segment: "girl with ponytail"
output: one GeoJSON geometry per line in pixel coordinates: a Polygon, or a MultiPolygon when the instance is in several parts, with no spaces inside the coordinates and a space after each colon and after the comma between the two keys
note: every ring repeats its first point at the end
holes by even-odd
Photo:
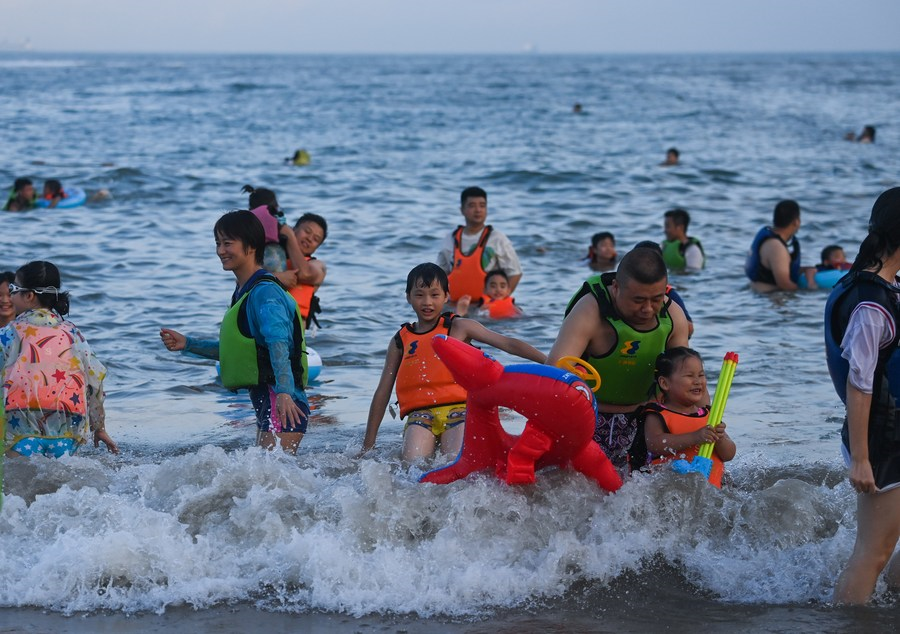
{"type": "Polygon", "coordinates": [[[850,272],[835,285],[825,309],[825,343],[829,370],[836,392],[846,406],[847,416],[843,422],[841,447],[848,470],[849,481],[856,493],[858,525],[854,550],[835,587],[834,598],[836,603],[864,604],[870,599],[882,570],[886,568],[888,586],[900,587],[900,554],[894,553],[900,531],[900,401],[900,289],[900,188],[893,188],[881,194],[873,206],[865,238],[850,272]]]}
{"type": "Polygon", "coordinates": [[[56,266],[49,262],[35,261],[20,267],[9,287],[16,318],[0,331],[0,359],[3,383],[2,394],[6,420],[5,446],[8,453],[26,456],[41,454],[57,457],[72,453],[93,434],[94,446],[102,441],[112,452],[118,453],[117,447],[105,430],[105,421],[103,381],[107,369],[97,359],[80,331],[63,317],[69,312],[69,292],[61,290],[60,275],[56,266]]]}

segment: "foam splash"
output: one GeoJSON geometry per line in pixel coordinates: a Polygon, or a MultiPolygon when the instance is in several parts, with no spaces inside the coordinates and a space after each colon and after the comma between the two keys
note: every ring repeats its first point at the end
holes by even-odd
{"type": "Polygon", "coordinates": [[[104,609],[126,612],[155,611],[186,604],[198,608],[246,600],[266,608],[300,612],[323,610],[359,615],[387,613],[468,616],[564,596],[575,584],[605,584],[661,559],[678,570],[699,592],[716,595],[729,602],[766,603],[826,602],[835,576],[852,546],[853,532],[843,529],[850,488],[804,481],[799,473],[759,488],[737,486],[718,491],[694,475],[679,476],[668,470],[634,477],[617,494],[608,496],[578,473],[548,470],[535,486],[511,487],[484,475],[441,486],[416,484],[416,472],[379,458],[357,461],[348,453],[318,453],[292,458],[255,449],[231,451],[207,445],[193,453],[142,464],[105,465],[90,459],[14,461],[9,465],[10,489],[0,517],[0,606],[38,606],[68,613],[104,609]],[[74,483],[60,483],[65,471],[74,483]]]}

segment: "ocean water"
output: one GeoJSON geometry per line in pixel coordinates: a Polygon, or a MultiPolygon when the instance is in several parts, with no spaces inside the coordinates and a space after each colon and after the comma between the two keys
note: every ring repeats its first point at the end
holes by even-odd
{"type": "Polygon", "coordinates": [[[0,524],[0,618],[22,627],[36,616],[88,614],[88,621],[62,620],[87,632],[108,621],[155,627],[165,615],[222,626],[238,610],[248,622],[281,627],[280,614],[306,618],[309,629],[524,631],[561,627],[569,631],[692,627],[703,620],[728,630],[859,631],[897,627],[897,596],[879,584],[875,608],[846,610],[828,605],[834,581],[853,547],[856,505],[838,451],[843,410],[829,383],[822,344],[823,291],[755,295],[741,272],[747,247],[780,198],[795,198],[802,206],[803,264],[815,264],[822,246],[838,242],[854,257],[876,195],[900,182],[900,133],[893,124],[900,95],[900,55],[510,56],[243,56],[0,54],[0,119],[6,132],[0,151],[0,181],[54,178],[112,196],[79,209],[0,215],[0,270],[43,258],[57,263],[72,294],[71,316],[108,367],[108,428],[123,450],[118,457],[88,446],[67,460],[7,460],[0,524]],[[443,487],[416,483],[426,466],[399,463],[402,424],[386,415],[375,451],[357,459],[369,404],[389,340],[400,324],[415,317],[402,296],[407,270],[435,257],[442,237],[460,222],[458,192],[474,183],[489,193],[489,220],[516,244],[525,273],[515,296],[526,317],[489,326],[549,351],[567,301],[589,272],[582,261],[592,232],[614,231],[621,254],[642,239],[662,239],[662,212],[678,205],[688,210],[709,259],[706,271],[672,278],[695,320],[694,346],[705,356],[712,387],[725,351],[741,354],[725,417],[739,450],[724,490],[668,472],[636,476],[608,497],[577,473],[549,469],[530,487],[509,487],[484,474],[443,487]],[[159,326],[214,336],[234,285],[213,254],[212,225],[224,211],[245,206],[244,183],[274,188],[290,221],[309,210],[327,217],[330,235],[317,254],[328,263],[320,328],[310,342],[326,361],[320,380],[308,390],[315,414],[296,458],[252,448],[255,426],[247,397],[222,390],[210,362],[168,353],[157,339],[159,326]],[[847,143],[842,136],[869,123],[879,130],[874,145],[847,143]],[[302,146],[313,163],[299,169],[282,161],[302,146]],[[667,147],[682,151],[682,166],[660,168],[667,147]]]}

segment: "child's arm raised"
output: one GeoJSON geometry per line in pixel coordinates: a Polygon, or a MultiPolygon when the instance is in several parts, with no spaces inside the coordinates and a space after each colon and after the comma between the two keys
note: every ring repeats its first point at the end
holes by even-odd
{"type": "Polygon", "coordinates": [[[503,335],[490,330],[475,320],[464,318],[456,318],[451,322],[450,336],[466,342],[473,340],[490,345],[496,348],[517,356],[542,364],[546,362],[547,356],[529,344],[519,339],[503,335]]]}
{"type": "Polygon", "coordinates": [[[367,451],[375,445],[376,436],[390,399],[402,357],[402,351],[392,339],[388,347],[382,373],[377,387],[373,395],[368,414],[367,425],[363,445],[363,452],[367,451]]]}

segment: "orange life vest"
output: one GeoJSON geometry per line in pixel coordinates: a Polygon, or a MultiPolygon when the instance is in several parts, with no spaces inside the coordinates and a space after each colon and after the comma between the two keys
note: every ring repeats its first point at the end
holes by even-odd
{"type": "MultiPolygon", "coordinates": [[[[289,293],[296,301],[305,323],[309,320],[310,309],[316,288],[314,286],[305,284],[299,284],[288,289],[289,293]]],[[[288,260],[287,266],[289,270],[294,268],[290,260],[288,260]]],[[[315,258],[310,256],[306,256],[306,262],[315,258]]]]}
{"type": "Polygon", "coordinates": [[[86,411],[87,390],[86,369],[72,351],[77,335],[65,322],[55,327],[13,322],[13,326],[21,341],[20,354],[4,371],[5,408],[7,412],[14,410],[34,410],[55,411],[84,415],[86,411]]]}
{"type": "Polygon", "coordinates": [[[466,402],[467,391],[455,382],[451,373],[433,350],[432,339],[437,334],[449,335],[453,314],[443,313],[434,328],[424,333],[415,333],[412,329],[412,324],[404,324],[395,336],[395,342],[401,347],[402,356],[396,379],[396,392],[400,407],[401,418],[415,410],[466,402]]]}
{"type": "MultiPolygon", "coordinates": [[[[682,434],[694,432],[706,426],[709,414],[709,408],[703,408],[694,414],[684,414],[670,410],[659,404],[651,403],[645,406],[645,411],[651,411],[660,415],[668,432],[672,434],[682,434]]],[[[714,451],[711,458],[713,463],[709,480],[716,487],[721,488],[722,479],[724,472],[724,464],[714,451]]],[[[698,454],[699,446],[695,445],[677,452],[678,456],[654,456],[653,464],[657,464],[667,462],[675,458],[683,458],[689,461],[698,454]]]]}
{"type": "Polygon", "coordinates": [[[472,252],[467,255],[462,253],[461,246],[461,238],[464,227],[459,225],[453,235],[453,253],[452,268],[448,276],[451,301],[455,302],[465,295],[475,298],[482,296],[485,283],[486,272],[482,266],[482,257],[493,226],[488,225],[483,229],[481,237],[472,252]]]}
{"type": "Polygon", "coordinates": [[[289,293],[295,299],[305,322],[309,316],[310,308],[315,289],[315,287],[310,285],[300,284],[289,289],[289,293]]]}
{"type": "Polygon", "coordinates": [[[521,315],[519,308],[515,305],[514,298],[510,296],[497,300],[495,300],[486,295],[482,295],[482,306],[488,310],[489,317],[493,319],[499,319],[512,318],[521,315]]]}

